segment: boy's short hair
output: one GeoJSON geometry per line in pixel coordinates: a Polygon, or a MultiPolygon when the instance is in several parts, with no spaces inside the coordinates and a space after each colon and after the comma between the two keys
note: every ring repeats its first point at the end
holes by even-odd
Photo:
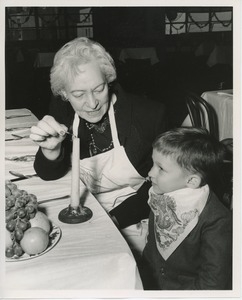
{"type": "Polygon", "coordinates": [[[153,143],[152,147],[163,155],[173,157],[181,168],[190,172],[198,174],[202,180],[201,185],[207,184],[212,185],[217,178],[221,176],[222,165],[225,154],[225,149],[222,143],[221,143],[208,133],[207,129],[190,127],[180,127],[163,133],[158,136],[153,143]]]}

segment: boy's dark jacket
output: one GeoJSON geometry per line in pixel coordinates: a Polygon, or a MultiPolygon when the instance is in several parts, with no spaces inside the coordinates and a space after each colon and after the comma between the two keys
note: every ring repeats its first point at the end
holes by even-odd
{"type": "MultiPolygon", "coordinates": [[[[149,171],[152,166],[152,161],[151,157],[152,151],[152,143],[156,136],[166,130],[165,109],[164,105],[158,102],[152,102],[137,96],[125,93],[122,89],[119,84],[115,84],[112,89],[117,96],[117,101],[114,106],[115,110],[115,116],[120,144],[124,146],[126,154],[132,164],[141,176],[147,177],[149,171]]],[[[111,211],[110,214],[115,216],[118,221],[121,228],[137,223],[144,218],[148,218],[150,209],[147,203],[148,191],[150,184],[146,182],[139,190],[137,194],[128,198],[122,203],[111,211]]],[[[53,162],[46,159],[39,148],[34,164],[37,173],[43,180],[55,180],[65,175],[69,168],[70,164],[71,141],[67,137],[63,143],[65,150],[61,158],[53,162]]],[[[74,111],[69,102],[64,101],[59,97],[52,100],[50,108],[50,115],[54,116],[57,121],[67,126],[70,131],[74,117],[74,111]]],[[[84,155],[80,158],[88,157],[84,155]]],[[[80,134],[80,125],[79,130],[80,134]]]]}
{"type": "Polygon", "coordinates": [[[143,252],[142,262],[140,264],[140,271],[144,286],[144,289],[153,290],[226,290],[232,288],[232,217],[231,213],[218,199],[213,192],[210,192],[208,200],[196,226],[165,262],[156,247],[154,232],[154,216],[152,212],[150,214],[148,242],[143,252]]]}

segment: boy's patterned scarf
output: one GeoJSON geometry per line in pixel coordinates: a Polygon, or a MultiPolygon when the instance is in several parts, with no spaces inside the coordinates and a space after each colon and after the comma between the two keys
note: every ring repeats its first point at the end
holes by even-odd
{"type": "Polygon", "coordinates": [[[186,188],[159,195],[154,192],[152,186],[149,191],[149,198],[148,202],[154,215],[154,229],[157,247],[159,252],[165,260],[170,256],[197,224],[199,216],[204,208],[208,198],[209,190],[208,184],[202,187],[197,189],[186,188]]]}

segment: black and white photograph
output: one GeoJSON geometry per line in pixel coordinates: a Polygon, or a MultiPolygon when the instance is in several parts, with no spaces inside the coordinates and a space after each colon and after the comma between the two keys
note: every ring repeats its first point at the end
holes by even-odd
{"type": "Polygon", "coordinates": [[[1,190],[2,194],[1,209],[1,250],[0,299],[178,299],[224,299],[241,298],[241,197],[240,193],[241,87],[241,6],[240,0],[182,1],[125,1],[121,3],[108,1],[5,1],[0,2],[1,36],[1,131],[5,139],[1,141],[1,190]]]}

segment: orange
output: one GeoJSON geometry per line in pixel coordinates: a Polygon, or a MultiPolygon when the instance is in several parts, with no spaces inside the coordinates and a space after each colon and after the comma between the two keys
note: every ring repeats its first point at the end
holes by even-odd
{"type": "Polygon", "coordinates": [[[49,238],[48,234],[44,229],[37,227],[32,227],[34,228],[30,228],[24,232],[24,235],[20,242],[20,244],[24,252],[30,255],[38,254],[44,251],[47,247],[49,242],[49,238]]]}

